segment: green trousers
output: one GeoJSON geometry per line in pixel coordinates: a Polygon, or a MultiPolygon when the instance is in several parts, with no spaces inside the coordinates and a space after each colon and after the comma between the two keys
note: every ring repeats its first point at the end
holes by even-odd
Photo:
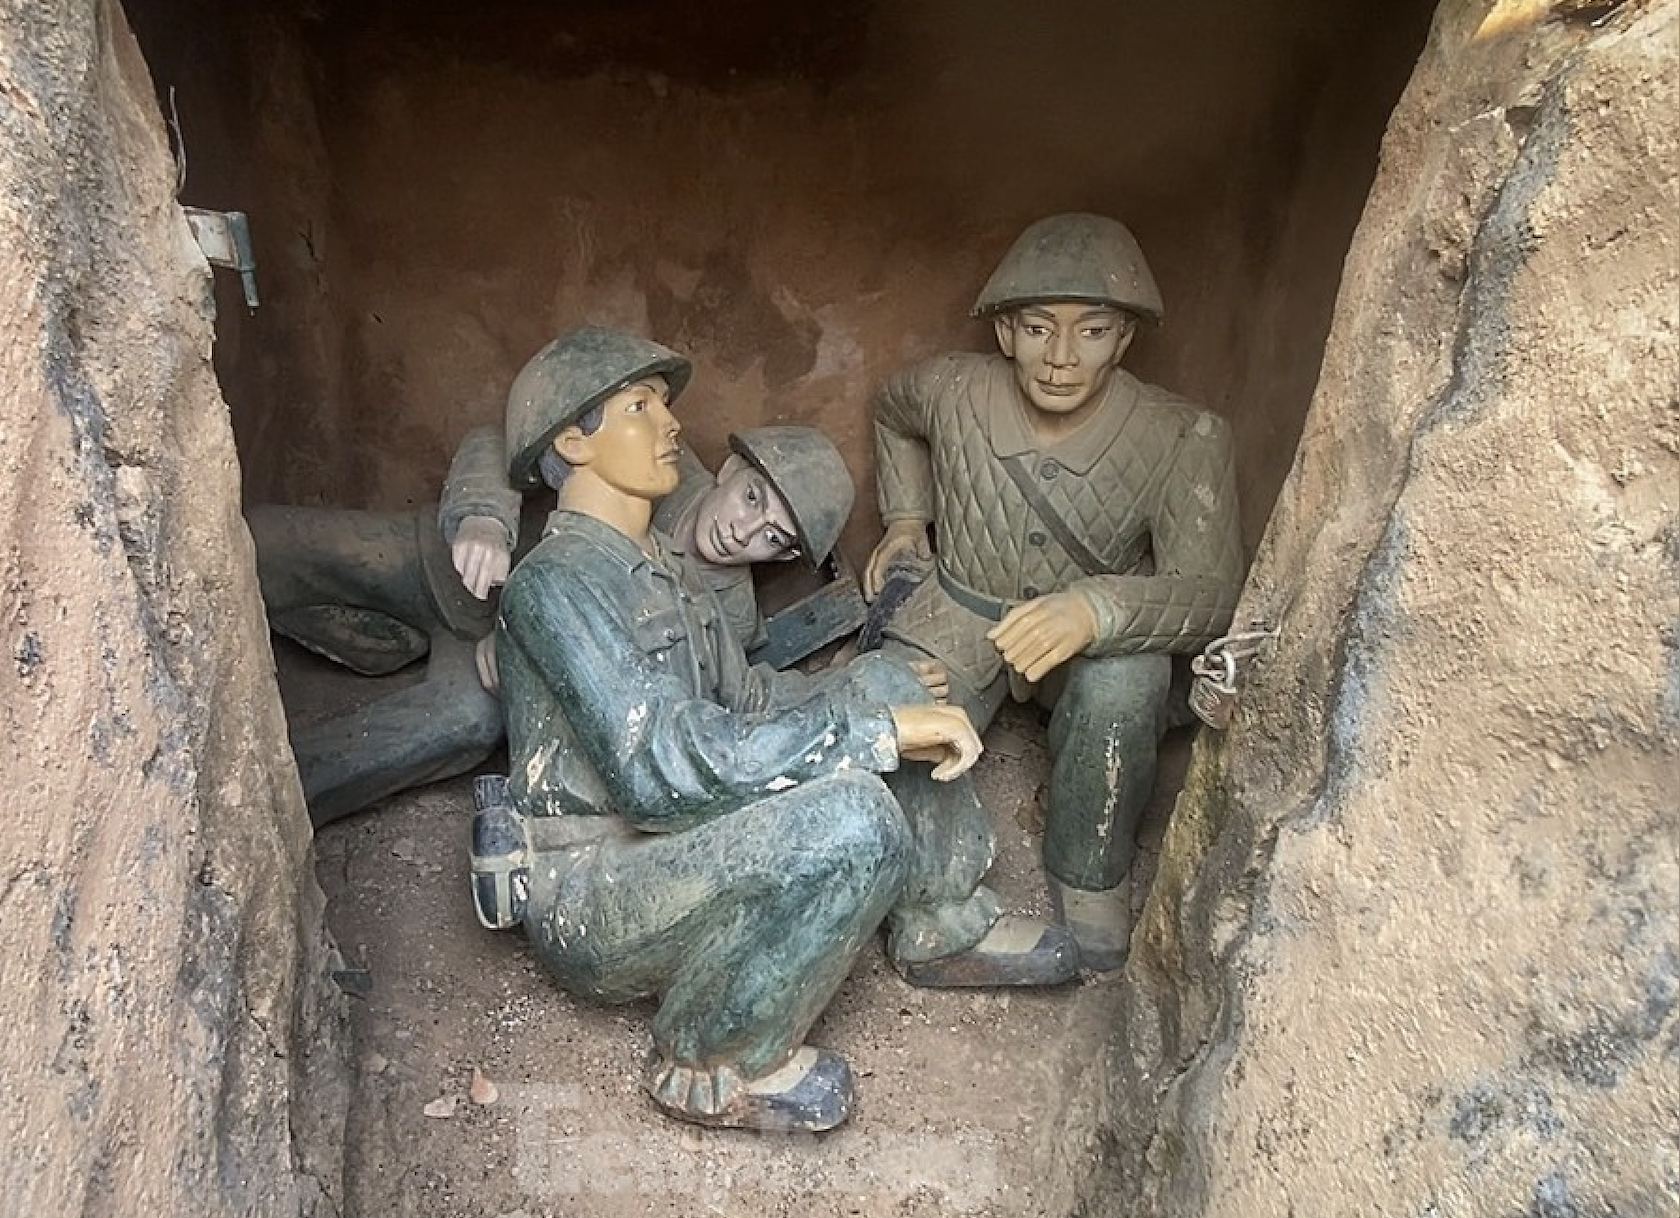
{"type": "Polygon", "coordinates": [[[502,709],[477,678],[474,645],[493,625],[492,605],[472,599],[454,573],[432,509],[398,513],[264,505],[250,508],[245,517],[253,539],[260,586],[272,630],[369,678],[367,696],[348,710],[292,727],[292,745],[313,823],[319,827],[396,792],[466,772],[487,761],[503,739],[502,709]],[[419,682],[393,674],[424,659],[426,667],[419,682]]]}
{"type": "MultiPolygon", "coordinates": [[[[1034,689],[1036,699],[1051,710],[1048,737],[1052,758],[1043,849],[1044,866],[1051,876],[1075,888],[1093,891],[1112,889],[1126,878],[1136,851],[1135,833],[1154,786],[1158,748],[1169,725],[1168,700],[1172,671],[1170,655],[1142,654],[1103,658],[1074,657],[1034,689]]],[[[948,667],[952,703],[962,705],[982,731],[991,721],[1009,690],[1006,674],[978,686],[971,675],[948,667]]],[[[888,638],[881,650],[910,659],[928,658],[925,653],[901,640],[888,638]]]]}

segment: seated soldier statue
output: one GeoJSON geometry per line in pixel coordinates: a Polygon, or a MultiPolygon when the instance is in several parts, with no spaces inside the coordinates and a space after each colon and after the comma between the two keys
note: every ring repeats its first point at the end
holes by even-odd
{"type": "Polygon", "coordinates": [[[925,984],[1053,984],[1075,976],[1076,957],[1064,930],[998,912],[998,903],[949,837],[970,822],[949,809],[979,807],[967,773],[982,748],[965,711],[937,701],[908,662],[875,653],[813,675],[752,665],[693,566],[652,527],[653,504],[677,488],[680,427],[669,406],[690,379],[689,361],[655,342],[589,326],[558,337],[528,363],[509,392],[507,447],[515,486],[541,480],[557,488],[558,504],[538,545],[513,568],[502,595],[496,647],[508,719],[510,775],[501,793],[481,778],[474,865],[479,915],[489,925],[522,925],[541,962],[567,991],[611,1003],[658,997],[646,1086],[658,1106],[677,1118],[714,1126],[822,1130],[843,1122],[853,1103],[853,1075],[841,1054],[805,1044],[805,1036],[882,920],[889,924],[888,956],[908,979],[925,984]],[[497,876],[479,831],[487,822],[516,826],[520,839],[497,876]]]}
{"type": "MultiPolygon", "coordinates": [[[[440,504],[414,513],[260,504],[247,512],[265,606],[272,630],[368,678],[383,678],[425,658],[423,680],[373,681],[371,697],[350,709],[292,729],[292,744],[313,823],[318,828],[402,790],[466,773],[488,761],[504,738],[492,636],[496,592],[514,561],[534,543],[552,498],[509,485],[501,427],[471,431],[455,453],[440,504]]],[[[715,477],[685,447],[678,489],[658,506],[655,518],[719,597],[728,626],[750,648],[765,634],[750,564],[788,561],[802,554],[815,566],[825,562],[852,507],[853,483],[837,448],[815,428],[779,425],[744,430],[728,437],[732,451],[715,477]]]]}
{"type": "Polygon", "coordinates": [[[879,599],[897,570],[933,569],[884,627],[885,651],[944,663],[950,696],[984,729],[1007,696],[1048,708],[1051,764],[1043,857],[1055,906],[1077,942],[1084,967],[1106,972],[1123,966],[1131,930],[1130,873],[1138,824],[1154,783],[1158,746],[1170,721],[1173,657],[1192,655],[1228,629],[1242,585],[1243,561],[1230,430],[1220,416],[1127,373],[1119,366],[1141,325],[1163,313],[1156,283],[1130,230],[1112,218],[1074,212],[1029,225],[1001,260],[973,309],[993,322],[996,353],[949,353],[920,361],[890,378],[874,398],[877,488],[885,533],[864,569],[865,595],[879,599]]]}

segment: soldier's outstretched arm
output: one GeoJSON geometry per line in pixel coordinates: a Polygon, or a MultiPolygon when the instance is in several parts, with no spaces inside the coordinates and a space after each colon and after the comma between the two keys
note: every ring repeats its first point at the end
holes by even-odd
{"type": "Polygon", "coordinates": [[[507,478],[505,449],[502,429],[487,425],[470,431],[463,439],[452,460],[439,503],[438,524],[444,540],[450,545],[453,564],[472,595],[482,600],[490,589],[506,581],[519,524],[523,496],[511,487],[507,478]]]}

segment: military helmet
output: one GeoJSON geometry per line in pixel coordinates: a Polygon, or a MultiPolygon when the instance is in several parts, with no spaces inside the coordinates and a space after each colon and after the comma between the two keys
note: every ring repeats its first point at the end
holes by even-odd
{"type": "Polygon", "coordinates": [[[854,496],[854,483],[837,448],[821,431],[807,426],[775,425],[742,430],[729,436],[730,447],[764,475],[789,507],[802,551],[814,566],[820,566],[829,556],[850,513],[854,496]]]}
{"type": "Polygon", "coordinates": [[[1159,290],[1137,242],[1125,225],[1105,216],[1069,212],[1044,218],[1029,226],[1006,253],[981,292],[971,313],[986,317],[1030,302],[1073,301],[1106,304],[1158,320],[1164,314],[1159,290]]]}
{"type": "Polygon", "coordinates": [[[692,365],[686,358],[654,342],[622,332],[585,325],[566,332],[546,345],[521,369],[510,390],[506,407],[505,438],[509,481],[517,490],[533,489],[541,484],[539,461],[560,431],[609,397],[638,381],[656,374],[666,377],[673,402],[689,380],[692,365]]]}

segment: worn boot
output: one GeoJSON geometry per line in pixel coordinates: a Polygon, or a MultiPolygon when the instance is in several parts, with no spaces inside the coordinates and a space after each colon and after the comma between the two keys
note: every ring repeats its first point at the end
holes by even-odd
{"type": "Polygon", "coordinates": [[[647,1089],[659,1108],[680,1120],[713,1127],[778,1131],[821,1132],[838,1126],[849,1116],[854,1096],[853,1077],[846,1059],[831,1050],[802,1045],[783,1066],[755,1079],[742,1079],[728,1068],[708,1069],[677,1066],[656,1058],[649,1065],[647,1089]]]}
{"type": "Polygon", "coordinates": [[[1128,950],[1132,921],[1129,879],[1110,889],[1093,891],[1075,888],[1050,876],[1050,891],[1057,918],[1069,931],[1078,948],[1081,966],[1094,971],[1113,971],[1123,967],[1128,950]]]}
{"type": "Polygon", "coordinates": [[[474,783],[475,813],[472,826],[470,859],[474,902],[479,922],[488,929],[505,929],[521,924],[529,896],[529,848],[522,818],[508,798],[506,776],[482,775],[474,783]]]}
{"type": "Polygon", "coordinates": [[[1079,966],[1078,949],[1065,927],[1018,915],[1006,914],[998,918],[981,942],[963,952],[923,962],[899,963],[897,967],[907,983],[930,988],[1058,985],[1076,978],[1079,966]]]}

